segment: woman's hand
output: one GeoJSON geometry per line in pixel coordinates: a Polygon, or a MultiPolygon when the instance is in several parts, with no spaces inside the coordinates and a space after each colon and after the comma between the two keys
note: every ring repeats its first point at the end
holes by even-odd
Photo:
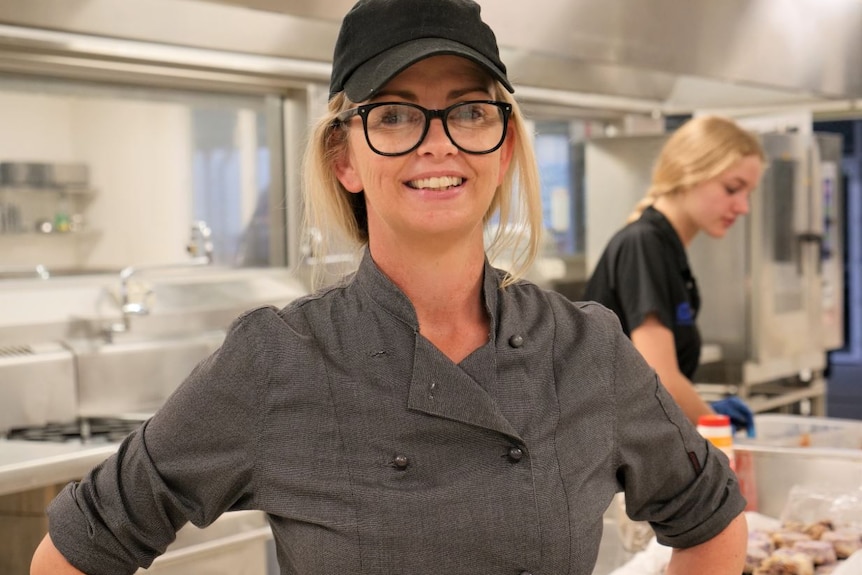
{"type": "Polygon", "coordinates": [[[747,433],[748,437],[754,437],[755,433],[754,414],[746,404],[739,398],[736,395],[710,403],[711,407],[716,413],[728,416],[730,420],[734,433],[740,429],[745,429],[747,433]]]}

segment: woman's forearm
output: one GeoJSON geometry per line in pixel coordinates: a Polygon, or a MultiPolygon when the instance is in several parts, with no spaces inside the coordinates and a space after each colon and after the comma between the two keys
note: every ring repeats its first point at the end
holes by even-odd
{"type": "Polygon", "coordinates": [[[685,415],[692,423],[696,425],[700,416],[714,413],[710,406],[700,397],[692,382],[677,370],[677,372],[669,371],[664,374],[658,372],[659,378],[662,383],[680,407],[685,415]]]}
{"type": "Polygon", "coordinates": [[[696,425],[700,416],[713,413],[712,409],[699,395],[691,382],[679,369],[673,333],[668,328],[661,324],[654,314],[650,314],[641,325],[634,329],[631,334],[632,342],[647,362],[657,373],[661,382],[691,422],[696,425]]]}
{"type": "Polygon", "coordinates": [[[696,573],[700,575],[740,575],[744,567],[746,553],[748,528],[744,514],[740,514],[721,532],[711,539],[699,545],[684,549],[674,549],[665,575],[684,575],[696,573]]]}
{"type": "Polygon", "coordinates": [[[59,551],[54,545],[49,535],[46,535],[36,550],[32,559],[30,569],[30,575],[86,575],[81,571],[72,566],[59,551]]]}

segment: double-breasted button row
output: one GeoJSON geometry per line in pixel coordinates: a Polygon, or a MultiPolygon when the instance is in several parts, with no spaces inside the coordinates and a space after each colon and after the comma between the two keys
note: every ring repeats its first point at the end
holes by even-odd
{"type": "MultiPolygon", "coordinates": [[[[407,469],[410,464],[410,460],[406,455],[398,454],[393,459],[391,463],[396,469],[403,470],[407,469]]],[[[507,456],[511,462],[516,463],[522,459],[524,455],[524,450],[517,446],[513,446],[508,449],[507,456]]]]}

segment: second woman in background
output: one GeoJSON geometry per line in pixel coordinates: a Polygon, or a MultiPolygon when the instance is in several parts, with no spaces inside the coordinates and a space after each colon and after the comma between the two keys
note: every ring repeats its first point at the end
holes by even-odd
{"type": "Polygon", "coordinates": [[[686,249],[700,231],[714,238],[722,238],[737,219],[749,212],[749,195],[758,183],[764,168],[764,154],[757,137],[727,118],[704,116],[687,121],[666,141],[654,167],[651,186],[630,217],[626,226],[614,235],[600,259],[587,285],[584,299],[600,302],[617,313],[624,330],[692,422],[696,423],[700,415],[716,412],[730,416],[735,428],[753,429],[753,416],[747,406],[735,396],[708,405],[698,394],[691,381],[699,362],[701,341],[696,322],[700,301],[697,286],[689,265],[686,249]]]}

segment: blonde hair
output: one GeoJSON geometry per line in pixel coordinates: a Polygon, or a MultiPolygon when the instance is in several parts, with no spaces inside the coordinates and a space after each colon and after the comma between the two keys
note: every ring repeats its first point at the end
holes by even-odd
{"type": "MultiPolygon", "coordinates": [[[[315,237],[313,255],[316,263],[313,281],[316,285],[323,282],[321,265],[334,250],[352,251],[355,256],[369,243],[364,193],[350,193],[342,185],[336,175],[334,167],[338,158],[347,151],[346,132],[335,122],[338,114],[357,105],[348,100],[342,92],[330,99],[327,112],[316,122],[307,146],[303,162],[303,178],[305,198],[305,232],[315,237]]],[[[497,99],[510,103],[513,107],[508,129],[514,131],[515,141],[512,160],[484,218],[485,225],[498,213],[500,221],[488,247],[490,257],[509,249],[513,253],[512,266],[503,282],[504,286],[512,284],[524,275],[533,262],[538,252],[541,239],[542,216],[539,173],[531,138],[517,102],[500,84],[495,82],[494,92],[497,99]],[[511,233],[510,226],[525,233],[511,233]]]]}
{"type": "Polygon", "coordinates": [[[651,184],[644,198],[640,200],[627,221],[632,222],[639,219],[645,209],[653,204],[660,196],[678,193],[696,186],[719,175],[744,157],[755,156],[765,162],[765,154],[758,138],[755,134],[744,129],[730,119],[717,116],[701,116],[688,121],[673,133],[663,146],[653,170],[651,184]]]}

